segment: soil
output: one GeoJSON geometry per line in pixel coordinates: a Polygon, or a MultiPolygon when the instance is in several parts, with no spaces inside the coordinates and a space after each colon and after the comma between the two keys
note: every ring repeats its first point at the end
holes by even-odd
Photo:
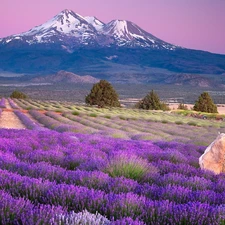
{"type": "Polygon", "coordinates": [[[0,116],[0,128],[4,128],[19,129],[24,129],[26,128],[19,119],[14,113],[7,99],[6,101],[6,109],[3,109],[3,110],[0,116]]]}

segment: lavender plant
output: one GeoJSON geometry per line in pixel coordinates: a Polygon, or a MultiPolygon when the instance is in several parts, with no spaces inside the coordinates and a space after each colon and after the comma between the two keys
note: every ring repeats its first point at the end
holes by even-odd
{"type": "Polygon", "coordinates": [[[109,220],[97,212],[94,214],[90,213],[86,210],[81,211],[83,212],[77,213],[72,212],[66,215],[64,215],[60,214],[58,217],[58,224],[67,225],[77,224],[86,225],[107,225],[111,224],[109,220]]]}
{"type": "Polygon", "coordinates": [[[14,112],[22,122],[28,129],[35,130],[42,130],[45,129],[33,121],[23,113],[21,111],[15,110],[14,112]]]}
{"type": "Polygon", "coordinates": [[[5,98],[2,98],[0,101],[0,108],[6,108],[6,104],[5,106],[6,102],[5,98]]]}
{"type": "Polygon", "coordinates": [[[13,100],[9,98],[8,100],[10,105],[13,109],[19,109],[19,107],[15,104],[13,100]]]}

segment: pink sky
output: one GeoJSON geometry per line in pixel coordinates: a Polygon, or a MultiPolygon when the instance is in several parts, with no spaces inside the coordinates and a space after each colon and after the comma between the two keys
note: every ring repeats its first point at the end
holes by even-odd
{"type": "Polygon", "coordinates": [[[123,19],[132,21],[150,33],[161,39],[170,43],[182,46],[188,48],[205,50],[212,52],[225,54],[225,0],[0,0],[0,20],[1,22],[0,37],[4,37],[10,35],[26,31],[35,26],[43,23],[50,19],[64,9],[70,9],[84,16],[95,16],[104,22],[108,22],[114,19],[123,19]]]}

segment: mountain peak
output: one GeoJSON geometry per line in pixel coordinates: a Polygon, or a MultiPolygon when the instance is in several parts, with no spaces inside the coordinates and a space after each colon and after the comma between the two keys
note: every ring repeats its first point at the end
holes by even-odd
{"type": "Polygon", "coordinates": [[[106,30],[108,34],[110,34],[115,35],[119,37],[124,36],[129,33],[128,28],[128,21],[124,20],[112,20],[111,22],[106,25],[105,32],[106,30]]]}
{"type": "Polygon", "coordinates": [[[117,45],[121,46],[138,47],[148,47],[156,49],[167,49],[174,50],[175,46],[165,42],[157,38],[151,34],[145,31],[137,25],[132,22],[125,20],[112,20],[112,21],[105,25],[103,29],[106,34],[113,36],[116,41],[117,45]]]}
{"type": "Polygon", "coordinates": [[[67,36],[67,39],[72,37],[76,38],[77,37],[85,36],[88,33],[94,35],[95,31],[94,27],[90,24],[80,15],[76,13],[71,10],[65,9],[51,19],[49,20],[43,24],[35,27],[28,31],[21,34],[20,36],[25,37],[30,37],[27,39],[29,39],[28,43],[30,44],[38,42],[39,43],[49,43],[49,42],[53,43],[58,40],[62,42],[62,36],[67,36]]]}
{"type": "Polygon", "coordinates": [[[57,15],[54,17],[61,16],[66,16],[68,18],[71,16],[75,18],[80,18],[84,20],[84,17],[79,14],[74,12],[74,11],[67,9],[65,9],[62,11],[57,15]]]}
{"type": "Polygon", "coordinates": [[[65,9],[61,11],[61,13],[65,13],[66,14],[71,13],[75,13],[73,11],[68,9],[65,9]]]}

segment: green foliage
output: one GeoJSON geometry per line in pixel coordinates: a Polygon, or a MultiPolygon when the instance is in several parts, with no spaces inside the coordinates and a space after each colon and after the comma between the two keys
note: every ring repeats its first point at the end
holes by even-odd
{"type": "Polygon", "coordinates": [[[193,126],[197,126],[197,123],[193,121],[191,121],[187,123],[188,125],[193,126]]]}
{"type": "Polygon", "coordinates": [[[161,110],[165,111],[169,111],[170,109],[168,105],[162,102],[160,104],[161,110]]]}
{"type": "Polygon", "coordinates": [[[119,116],[120,119],[123,120],[127,120],[127,118],[123,116],[119,116]]]}
{"type": "Polygon", "coordinates": [[[157,169],[153,166],[151,165],[145,160],[135,155],[130,155],[123,153],[116,155],[110,162],[105,171],[107,173],[112,177],[121,177],[121,176],[139,181],[143,181],[147,179],[149,173],[157,173],[157,169]]]}
{"type": "Polygon", "coordinates": [[[15,90],[15,92],[14,90],[10,96],[10,98],[24,99],[28,98],[27,97],[25,94],[19,91],[15,90]]]}
{"type": "Polygon", "coordinates": [[[181,121],[176,121],[174,122],[178,125],[180,125],[185,124],[181,121]]]}
{"type": "Polygon", "coordinates": [[[183,110],[188,110],[188,106],[183,104],[184,103],[180,103],[178,106],[178,109],[183,110]]]}
{"type": "Polygon", "coordinates": [[[72,112],[72,114],[77,116],[81,114],[77,111],[73,111],[75,112],[72,112]]]}
{"type": "Polygon", "coordinates": [[[56,109],[55,112],[60,113],[64,112],[62,111],[64,110],[56,109]]]}
{"type": "Polygon", "coordinates": [[[211,113],[217,113],[218,111],[217,112],[217,107],[214,103],[212,99],[208,93],[207,92],[203,92],[199,97],[197,101],[196,100],[194,107],[192,108],[196,111],[206,112],[211,113]]]}
{"type": "Polygon", "coordinates": [[[101,108],[108,106],[111,107],[120,107],[120,104],[118,99],[118,95],[111,84],[105,80],[100,80],[100,82],[93,85],[90,94],[87,95],[85,99],[85,102],[90,105],[96,105],[101,108]]]}
{"type": "Polygon", "coordinates": [[[92,113],[88,115],[91,117],[97,117],[97,114],[96,113],[92,113]]]}
{"type": "Polygon", "coordinates": [[[32,110],[34,108],[30,106],[29,106],[24,109],[28,110],[32,110]]]}
{"type": "Polygon", "coordinates": [[[140,109],[151,110],[161,110],[166,111],[164,110],[169,110],[169,107],[164,103],[160,102],[160,100],[157,94],[152,90],[151,92],[144,97],[141,101],[137,103],[136,107],[140,109]]]}

